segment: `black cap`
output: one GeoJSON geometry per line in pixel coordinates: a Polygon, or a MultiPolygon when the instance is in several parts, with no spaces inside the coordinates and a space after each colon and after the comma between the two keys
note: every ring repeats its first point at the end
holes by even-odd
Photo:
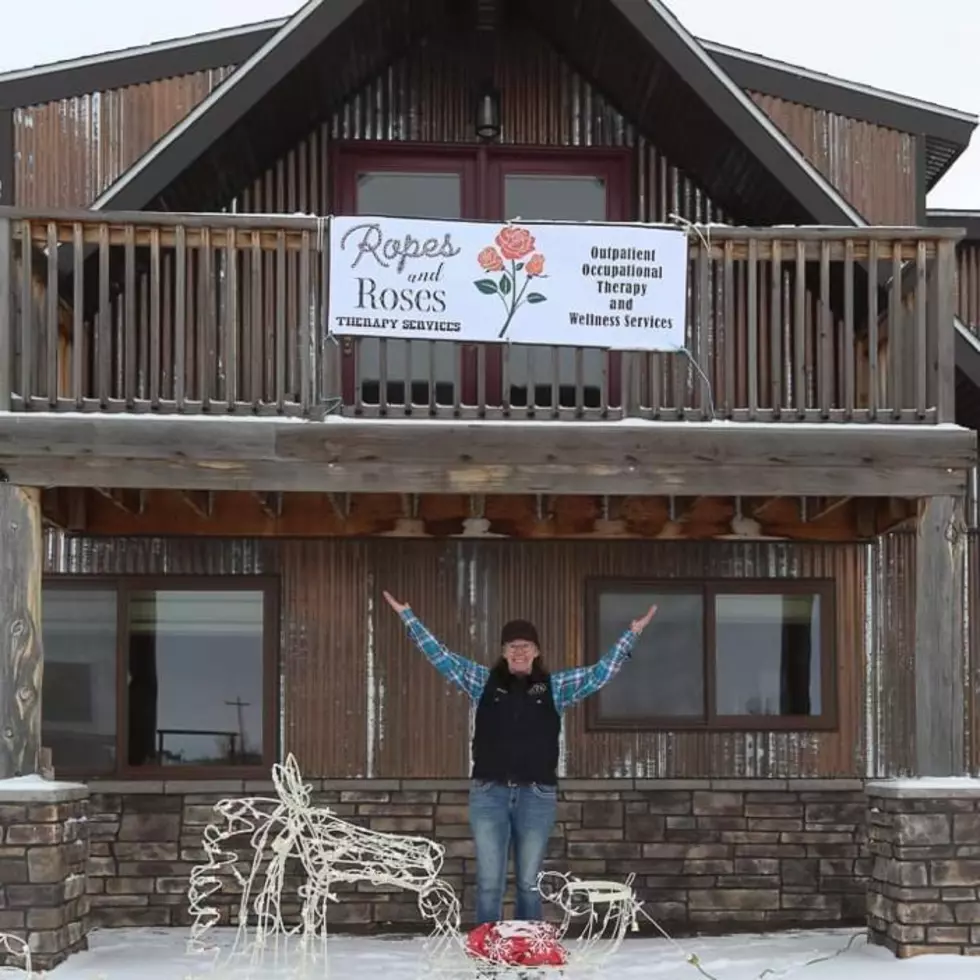
{"type": "Polygon", "coordinates": [[[511,620],[504,625],[501,634],[501,645],[506,645],[513,642],[522,640],[532,643],[536,646],[540,646],[537,630],[531,622],[524,620],[511,620]]]}

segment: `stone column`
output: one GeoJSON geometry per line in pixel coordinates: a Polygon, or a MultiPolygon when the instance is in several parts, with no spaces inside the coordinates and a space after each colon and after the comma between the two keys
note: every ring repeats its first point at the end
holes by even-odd
{"type": "Polygon", "coordinates": [[[875,861],[868,891],[869,941],[886,947],[900,957],[940,953],[980,955],[980,780],[922,780],[870,782],[866,789],[869,801],[868,844],[875,861]]]}
{"type": "MultiPolygon", "coordinates": [[[[49,970],[74,952],[87,948],[88,901],[86,893],[88,850],[88,790],[84,785],[44,781],[36,776],[0,781],[0,931],[23,937],[29,943],[34,970],[49,970]]],[[[0,965],[24,966],[16,958],[0,954],[0,965]]]]}

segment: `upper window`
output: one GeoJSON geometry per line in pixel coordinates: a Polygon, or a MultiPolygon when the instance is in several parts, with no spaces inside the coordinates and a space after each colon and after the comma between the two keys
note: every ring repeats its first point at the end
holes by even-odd
{"type": "Polygon", "coordinates": [[[277,631],[276,584],[268,579],[241,578],[183,581],[179,579],[51,580],[44,585],[42,620],[45,663],[42,702],[42,742],[52,749],[53,763],[59,772],[89,775],[143,775],[154,769],[267,769],[275,757],[275,656],[277,631]]]}
{"type": "MultiPolygon", "coordinates": [[[[337,213],[429,219],[511,220],[595,222],[628,220],[632,215],[628,150],[560,149],[520,151],[512,147],[435,147],[408,144],[372,144],[359,141],[340,146],[337,158],[337,213]]],[[[618,357],[598,350],[517,345],[507,350],[505,367],[501,349],[492,347],[479,354],[470,346],[447,341],[365,338],[347,346],[342,378],[344,399],[361,407],[421,407],[477,404],[482,389],[488,404],[533,408],[600,408],[606,384],[609,404],[619,404],[618,357]]]]}
{"type": "Polygon", "coordinates": [[[836,698],[833,638],[833,586],[827,581],[724,581],[694,584],[599,580],[589,583],[587,601],[591,647],[606,650],[638,611],[656,603],[658,612],[638,643],[632,658],[590,704],[591,727],[649,729],[719,728],[744,730],[830,728],[836,727],[836,698]]]}

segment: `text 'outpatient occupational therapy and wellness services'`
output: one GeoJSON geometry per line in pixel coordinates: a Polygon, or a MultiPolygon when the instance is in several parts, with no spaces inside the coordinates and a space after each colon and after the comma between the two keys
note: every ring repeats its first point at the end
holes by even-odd
{"type": "Polygon", "coordinates": [[[627,350],[678,350],[684,347],[688,261],[687,235],[683,230],[659,226],[539,223],[522,225],[358,216],[331,219],[330,242],[329,325],[336,335],[593,347],[627,350]]]}

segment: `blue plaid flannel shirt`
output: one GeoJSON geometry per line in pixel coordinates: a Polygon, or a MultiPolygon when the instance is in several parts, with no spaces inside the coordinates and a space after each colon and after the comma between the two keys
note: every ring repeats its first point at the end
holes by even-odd
{"type": "MultiPolygon", "coordinates": [[[[556,710],[561,713],[576,703],[596,693],[613,678],[632,653],[638,635],[628,629],[604,656],[594,665],[554,671],[549,677],[556,710]]],[[[490,668],[449,651],[419,620],[410,609],[404,609],[401,617],[410,638],[442,676],[456,685],[474,702],[479,702],[490,673],[490,668]]]]}

